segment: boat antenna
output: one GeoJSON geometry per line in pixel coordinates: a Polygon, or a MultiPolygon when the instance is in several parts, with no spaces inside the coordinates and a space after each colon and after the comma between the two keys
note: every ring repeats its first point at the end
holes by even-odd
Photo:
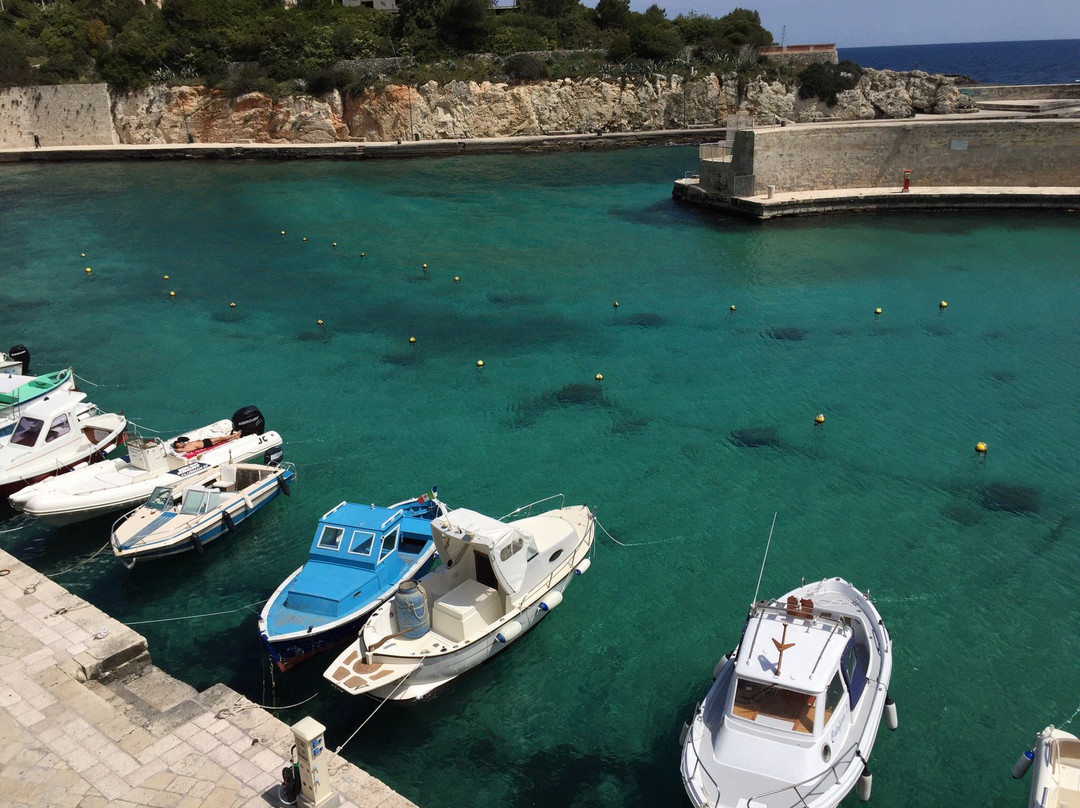
{"type": "Polygon", "coordinates": [[[761,582],[773,533],[777,516],[777,512],[774,512],[774,516],[772,522],[764,556],[752,603],[756,603],[761,582]]]}

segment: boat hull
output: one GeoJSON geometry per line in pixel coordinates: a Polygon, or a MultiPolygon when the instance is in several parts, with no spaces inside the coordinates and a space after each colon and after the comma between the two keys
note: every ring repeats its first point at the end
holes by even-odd
{"type": "MultiPolygon", "coordinates": [[[[192,551],[202,553],[203,547],[223,535],[231,532],[220,512],[201,522],[193,529],[184,528],[176,531],[165,531],[145,537],[137,544],[121,543],[114,528],[112,535],[112,547],[115,556],[130,569],[135,566],[136,561],[146,561],[163,558],[192,551]]],[[[247,493],[251,506],[230,514],[234,529],[264,507],[283,491],[277,477],[271,477],[254,490],[247,493]]],[[[294,476],[290,469],[281,469],[280,479],[285,480],[286,485],[292,482],[294,476]]]]}
{"type": "Polygon", "coordinates": [[[118,435],[115,439],[101,448],[93,450],[54,469],[47,472],[32,474],[26,478],[0,483],[0,500],[5,499],[27,487],[50,478],[55,477],[82,466],[97,463],[103,460],[107,454],[121,442],[123,435],[118,435]]]}

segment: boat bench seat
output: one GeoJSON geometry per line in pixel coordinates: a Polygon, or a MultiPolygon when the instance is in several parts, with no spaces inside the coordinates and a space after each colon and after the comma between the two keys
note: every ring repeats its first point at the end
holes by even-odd
{"type": "Polygon", "coordinates": [[[432,629],[451,642],[460,642],[480,636],[503,615],[502,603],[497,591],[474,580],[470,579],[465,581],[436,601],[432,609],[432,629]]]}

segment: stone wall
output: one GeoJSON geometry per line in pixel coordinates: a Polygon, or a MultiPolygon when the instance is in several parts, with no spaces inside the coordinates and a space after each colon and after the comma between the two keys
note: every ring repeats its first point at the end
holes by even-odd
{"type": "Polygon", "coordinates": [[[702,159],[699,171],[701,187],[731,197],[737,177],[753,176],[753,190],[743,195],[762,194],[770,184],[778,191],[796,191],[859,188],[900,187],[905,169],[911,169],[911,183],[931,186],[1080,187],[1080,120],[1073,119],[1005,120],[887,121],[862,125],[840,124],[805,127],[771,127],[737,132],[730,160],[702,159]]]}
{"type": "Polygon", "coordinates": [[[0,89],[0,148],[23,148],[33,146],[35,133],[39,138],[41,145],[46,147],[102,145],[118,144],[119,140],[113,127],[109,94],[105,84],[89,85],[64,85],[0,89]]]}

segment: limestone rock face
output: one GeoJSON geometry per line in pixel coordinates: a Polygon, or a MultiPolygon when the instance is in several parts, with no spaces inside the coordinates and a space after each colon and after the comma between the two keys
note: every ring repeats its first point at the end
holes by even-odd
{"type": "Polygon", "coordinates": [[[686,78],[676,75],[634,80],[565,79],[522,85],[493,82],[428,82],[418,87],[391,85],[344,98],[336,91],[320,98],[298,95],[276,99],[256,92],[232,99],[223,93],[199,87],[155,87],[114,97],[111,111],[120,143],[184,143],[190,134],[198,142],[325,143],[350,139],[372,140],[488,138],[597,131],[629,131],[724,125],[731,114],[746,114],[761,123],[912,117],[915,113],[949,113],[975,109],[973,98],[962,94],[952,78],[915,71],[903,73],[867,69],[855,89],[840,94],[833,108],[815,100],[799,100],[796,88],[758,78],[749,80],[732,73],[686,78]]]}

